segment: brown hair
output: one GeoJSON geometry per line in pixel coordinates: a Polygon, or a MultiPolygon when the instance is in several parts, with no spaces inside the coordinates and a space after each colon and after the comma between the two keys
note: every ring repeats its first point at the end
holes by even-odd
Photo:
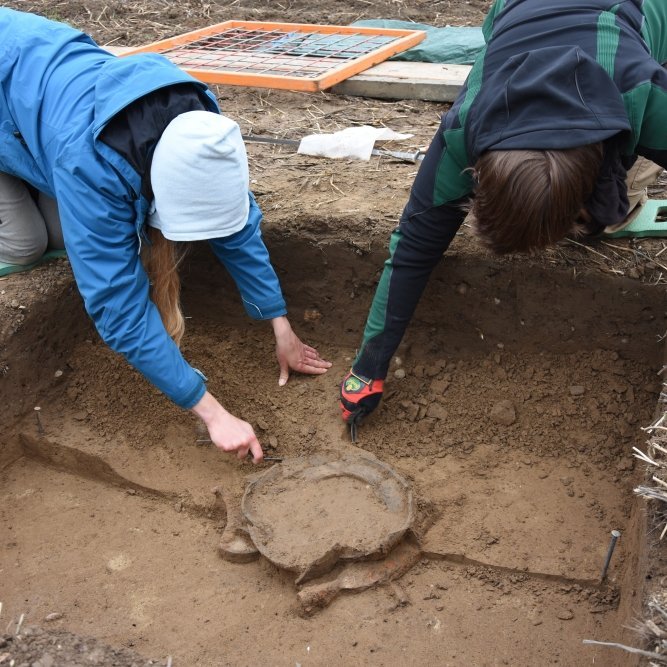
{"type": "Polygon", "coordinates": [[[496,253],[527,252],[543,248],[562,239],[577,228],[576,219],[586,200],[592,193],[602,161],[603,151],[601,142],[587,146],[560,150],[524,150],[488,151],[480,157],[474,169],[478,185],[471,209],[475,228],[485,245],[496,253]]]}
{"type": "Polygon", "coordinates": [[[149,243],[143,244],[142,259],[151,284],[151,298],[159,310],[165,328],[179,347],[185,330],[185,323],[180,304],[180,280],[178,272],[178,266],[183,256],[175,243],[166,239],[158,229],[148,226],[146,227],[149,243]]]}

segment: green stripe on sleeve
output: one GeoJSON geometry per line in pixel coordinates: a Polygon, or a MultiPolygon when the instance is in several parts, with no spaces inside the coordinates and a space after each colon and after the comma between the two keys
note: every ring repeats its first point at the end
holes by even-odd
{"type": "Polygon", "coordinates": [[[481,88],[486,46],[477,58],[467,80],[465,96],[458,113],[459,127],[454,129],[445,130],[444,135],[445,148],[437,168],[433,196],[433,204],[437,206],[456,200],[470,193],[472,189],[472,178],[470,174],[464,171],[470,166],[467,152],[465,136],[465,125],[469,111],[475,99],[481,88]]]}
{"type": "Polygon", "coordinates": [[[505,0],[497,0],[489,10],[482,27],[482,31],[486,42],[488,43],[493,31],[493,24],[497,15],[504,9],[505,4],[505,0]]]}
{"type": "Polygon", "coordinates": [[[642,10],[645,17],[642,27],[642,34],[650,49],[650,53],[659,63],[664,64],[667,62],[667,32],[664,28],[667,23],[667,4],[666,0],[643,0],[642,10]]]}
{"type": "Polygon", "coordinates": [[[465,131],[463,127],[458,129],[445,131],[445,147],[437,167],[434,187],[433,200],[434,206],[439,206],[459,199],[471,193],[473,187],[472,174],[466,170],[469,166],[467,152],[465,144],[465,131]]]}
{"type": "Polygon", "coordinates": [[[398,244],[403,235],[398,228],[391,235],[389,247],[390,254],[389,258],[385,261],[383,272],[378,285],[369,313],[364,332],[362,345],[358,357],[360,356],[367,342],[384,331],[386,323],[386,314],[388,301],[390,282],[393,271],[393,258],[398,244]]]}
{"type": "Polygon", "coordinates": [[[610,11],[601,12],[598,22],[597,29],[597,49],[596,60],[605,70],[612,80],[614,78],[615,60],[619,42],[620,30],[616,23],[616,17],[614,11],[615,8],[610,11]]]}

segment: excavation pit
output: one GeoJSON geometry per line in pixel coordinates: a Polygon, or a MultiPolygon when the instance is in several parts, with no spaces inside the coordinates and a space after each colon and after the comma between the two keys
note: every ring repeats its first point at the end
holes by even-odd
{"type": "MultiPolygon", "coordinates": [[[[205,250],[193,252],[185,266],[184,301],[189,322],[183,353],[209,377],[209,387],[231,411],[253,423],[267,452],[289,459],[369,453],[393,468],[415,490],[420,559],[401,579],[356,595],[339,595],[332,605],[307,621],[289,613],[295,601],[294,572],[304,572],[302,563],[287,573],[264,558],[241,565],[220,560],[216,547],[227,519],[214,505],[209,489],[221,483],[239,500],[253,470],[200,443],[195,420],[167,403],[103,345],[91,329],[67,274],[50,284],[48,298],[29,307],[22,328],[7,347],[12,362],[5,378],[6,405],[0,518],[5,544],[0,560],[3,577],[3,615],[40,621],[52,612],[63,612],[62,627],[118,644],[131,644],[144,655],[173,654],[184,664],[220,664],[220,637],[227,643],[223,664],[258,664],[268,649],[265,642],[237,642],[247,627],[261,627],[288,660],[305,661],[304,646],[316,646],[322,665],[340,662],[341,646],[357,642],[370,658],[380,645],[386,664],[404,659],[403,646],[418,647],[413,660],[425,664],[490,664],[489,637],[493,636],[494,658],[516,664],[548,664],[557,654],[561,664],[583,664],[595,657],[605,665],[626,664],[625,659],[581,644],[585,638],[622,640],[641,591],[642,519],[631,490],[642,474],[633,466],[632,446],[643,447],[641,427],[651,423],[660,387],[664,299],[663,290],[615,276],[469,254],[450,257],[434,274],[389,374],[383,405],[361,428],[356,449],[338,415],[337,384],[351,364],[384,253],[380,245],[363,258],[345,242],[317,244],[268,229],[266,237],[288,299],[294,328],[335,364],[322,378],[295,377],[279,389],[270,328],[247,321],[232,284],[205,250]],[[623,531],[604,587],[598,580],[612,528],[623,531]],[[45,433],[38,434],[33,408],[39,404],[45,433]]],[[[346,575],[334,567],[330,575],[344,592],[346,575]]],[[[353,484],[349,502],[363,499],[353,484]]]]}

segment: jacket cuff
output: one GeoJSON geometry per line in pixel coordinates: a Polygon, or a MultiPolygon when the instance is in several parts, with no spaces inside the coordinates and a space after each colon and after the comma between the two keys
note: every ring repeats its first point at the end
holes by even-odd
{"type": "Polygon", "coordinates": [[[195,371],[194,376],[196,382],[192,389],[179,399],[173,398],[174,402],[180,407],[186,409],[190,409],[199,402],[206,392],[207,388],[201,375],[195,371]]]}
{"type": "Polygon", "coordinates": [[[286,302],[282,298],[272,303],[266,304],[256,304],[243,299],[243,304],[247,314],[252,318],[256,320],[264,320],[282,316],[287,314],[286,302]]]}

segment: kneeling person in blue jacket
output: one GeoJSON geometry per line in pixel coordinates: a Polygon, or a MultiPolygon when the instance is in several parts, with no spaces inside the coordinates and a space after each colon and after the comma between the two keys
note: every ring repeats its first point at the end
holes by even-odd
{"type": "Polygon", "coordinates": [[[295,335],[286,316],[286,305],[260,231],[261,213],[250,192],[247,159],[238,125],[220,114],[215,97],[200,83],[160,56],[151,53],[119,59],[97,46],[88,36],[67,26],[32,15],[0,7],[0,262],[29,264],[41,256],[48,244],[65,247],[86,308],[104,341],[179,406],[192,410],[205,422],[214,445],[243,459],[250,451],[255,462],[262,460],[262,448],[249,424],[231,415],[207,390],[202,374],[187,363],[178,349],[185,327],[179,304],[176,241],[206,240],[237,283],[246,310],[253,318],[270,320],[275,334],[281,386],[287,381],[289,370],[313,374],[325,373],[330,364],[295,335]]]}

